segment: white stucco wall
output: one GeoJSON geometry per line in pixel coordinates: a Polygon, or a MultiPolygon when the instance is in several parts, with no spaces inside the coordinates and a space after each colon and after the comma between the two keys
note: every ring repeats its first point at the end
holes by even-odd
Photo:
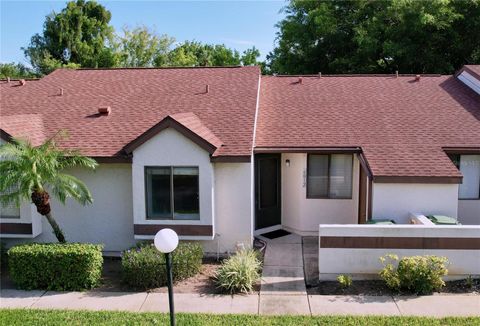
{"type": "Polygon", "coordinates": [[[480,226],[474,226],[405,225],[319,225],[319,274],[320,280],[335,280],[339,274],[348,274],[357,279],[378,278],[378,272],[384,267],[378,258],[390,254],[395,254],[399,257],[421,255],[434,255],[446,257],[449,262],[448,269],[450,278],[464,278],[470,275],[480,275],[480,250],[460,249],[415,249],[381,248],[377,249],[367,248],[321,248],[321,237],[352,237],[359,238],[363,237],[374,238],[432,238],[436,239],[445,238],[480,238],[480,226]]]}
{"type": "Polygon", "coordinates": [[[465,225],[480,225],[480,200],[458,200],[458,218],[459,222],[465,225]]]}
{"type": "Polygon", "coordinates": [[[181,134],[173,129],[165,129],[133,151],[132,172],[133,202],[133,214],[135,224],[172,224],[213,225],[214,217],[213,203],[214,199],[213,193],[214,179],[213,165],[210,161],[209,153],[181,134]],[[199,170],[199,210],[200,220],[146,219],[145,182],[144,170],[145,166],[198,166],[199,170]]]}
{"type": "Polygon", "coordinates": [[[317,235],[319,224],[346,224],[357,223],[358,219],[358,201],[359,179],[359,162],[355,155],[353,163],[353,178],[352,199],[307,199],[306,192],[307,158],[307,154],[303,153],[286,154],[282,154],[281,166],[282,172],[281,176],[282,190],[282,225],[286,228],[303,235],[317,235]],[[290,159],[290,167],[285,166],[286,159],[290,159]]]}
{"type": "Polygon", "coordinates": [[[456,218],[458,205],[458,184],[409,184],[373,183],[373,191],[372,218],[386,218],[393,219],[399,223],[408,223],[409,212],[417,212],[425,215],[432,214],[438,214],[450,216],[456,218]]]}
{"type": "MultiPolygon", "coordinates": [[[[105,251],[120,251],[131,247],[135,242],[133,235],[132,200],[131,175],[131,164],[100,164],[95,172],[88,170],[77,168],[67,171],[67,173],[74,175],[85,183],[91,192],[95,202],[87,206],[83,206],[69,198],[64,206],[56,200],[52,200],[52,213],[58,223],[65,233],[68,242],[79,242],[102,243],[105,251]]],[[[56,242],[50,226],[44,217],[39,216],[32,204],[32,214],[41,220],[43,232],[33,240],[17,239],[8,240],[8,245],[25,241],[46,242],[56,242]]]]}
{"type": "Polygon", "coordinates": [[[252,212],[253,206],[251,168],[251,163],[214,163],[215,179],[215,237],[214,241],[210,241],[204,244],[205,251],[211,253],[219,251],[220,253],[233,252],[236,248],[237,244],[242,244],[246,247],[252,246],[253,236],[253,225],[252,212]]]}

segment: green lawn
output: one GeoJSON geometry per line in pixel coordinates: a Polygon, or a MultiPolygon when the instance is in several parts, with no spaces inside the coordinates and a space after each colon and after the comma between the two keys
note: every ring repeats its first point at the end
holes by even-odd
{"type": "MultiPolygon", "coordinates": [[[[480,317],[470,318],[447,318],[441,319],[410,317],[304,317],[300,316],[278,317],[271,317],[247,315],[218,315],[196,314],[177,314],[177,322],[178,326],[191,325],[217,325],[221,326],[242,325],[293,325],[297,326],[304,325],[340,325],[344,326],[351,325],[366,325],[370,326],[381,325],[426,325],[430,326],[441,325],[480,325],[480,317]]],[[[2,309],[0,313],[0,325],[99,325],[168,325],[168,314],[152,313],[105,312],[50,310],[7,309],[2,309]]]]}

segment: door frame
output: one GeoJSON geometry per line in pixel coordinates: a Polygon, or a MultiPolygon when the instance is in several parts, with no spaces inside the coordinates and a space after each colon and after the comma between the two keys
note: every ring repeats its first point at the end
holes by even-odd
{"type": "Polygon", "coordinates": [[[254,227],[255,232],[261,230],[267,232],[281,228],[282,218],[282,184],[281,180],[282,162],[281,153],[276,153],[272,154],[270,153],[268,154],[256,154],[254,157],[254,202],[255,206],[254,227]],[[258,227],[258,217],[259,213],[260,205],[259,197],[260,177],[258,160],[263,158],[274,158],[278,159],[277,178],[277,199],[278,205],[279,223],[274,225],[261,228],[258,227]]]}

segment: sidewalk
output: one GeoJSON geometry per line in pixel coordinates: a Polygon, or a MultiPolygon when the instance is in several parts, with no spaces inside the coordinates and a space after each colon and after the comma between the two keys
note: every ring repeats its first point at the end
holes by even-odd
{"type": "MultiPolygon", "coordinates": [[[[338,296],[308,295],[303,303],[293,300],[294,296],[269,294],[268,299],[272,305],[282,306],[282,310],[276,310],[275,315],[288,314],[321,315],[404,315],[437,317],[456,316],[480,316],[480,295],[435,295],[418,297],[396,296],[338,296]]],[[[40,291],[0,290],[0,308],[19,308],[89,310],[114,310],[140,312],[168,312],[168,295],[164,293],[154,293],[138,292],[134,293],[116,292],[62,292],[40,291]]],[[[175,294],[175,309],[179,312],[226,314],[271,314],[271,311],[262,311],[259,295],[239,295],[233,296],[223,295],[175,294]]]]}

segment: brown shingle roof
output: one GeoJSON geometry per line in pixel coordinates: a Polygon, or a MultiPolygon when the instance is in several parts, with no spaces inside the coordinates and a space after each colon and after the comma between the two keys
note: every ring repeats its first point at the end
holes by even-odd
{"type": "Polygon", "coordinates": [[[441,147],[480,147],[480,96],[452,76],[422,77],[417,83],[412,76],[396,76],[321,77],[303,77],[301,84],[298,77],[272,77],[262,77],[258,123],[255,143],[256,147],[361,147],[369,164],[374,176],[399,176],[460,177],[459,173],[441,147]]]}
{"type": "MultiPolygon", "coordinates": [[[[63,144],[66,148],[79,148],[84,154],[96,157],[122,156],[130,145],[148,132],[166,121],[173,121],[206,144],[206,148],[217,157],[245,157],[251,154],[258,85],[260,71],[258,67],[230,68],[180,68],[160,69],[58,70],[38,81],[19,86],[15,83],[1,83],[0,129],[14,136],[27,135],[37,144],[61,129],[68,129],[70,136],[63,144]],[[97,115],[98,107],[111,106],[111,115],[97,115]]],[[[375,177],[403,176],[408,177],[460,177],[459,173],[442,148],[480,148],[480,96],[452,76],[422,76],[418,82],[411,76],[322,76],[303,76],[301,84],[298,77],[283,77],[263,76],[261,82],[258,118],[255,146],[259,148],[335,148],[344,147],[361,149],[375,177]]],[[[474,71],[479,66],[467,66],[474,71]]]]}
{"type": "MultiPolygon", "coordinates": [[[[69,137],[61,143],[68,148],[78,148],[86,155],[98,157],[122,156],[124,147],[169,115],[177,118],[213,143],[222,145],[213,156],[240,156],[251,155],[257,94],[260,71],[259,67],[212,67],[208,68],[121,69],[83,69],[75,70],[59,69],[38,81],[14,88],[17,83],[1,86],[0,128],[14,136],[19,136],[19,128],[29,134],[37,133],[38,121],[33,125],[29,119],[20,119],[23,123],[21,129],[17,123],[11,124],[12,120],[18,121],[20,115],[35,115],[43,124],[43,137],[49,137],[61,129],[68,129],[69,137]],[[111,106],[111,114],[107,116],[98,115],[98,107],[111,106]],[[178,115],[188,113],[190,117],[178,115]],[[209,85],[208,94],[205,85],[209,85]],[[63,96],[59,95],[63,88],[63,96]]],[[[41,137],[34,136],[33,142],[37,143],[42,141],[41,137]]]]}

